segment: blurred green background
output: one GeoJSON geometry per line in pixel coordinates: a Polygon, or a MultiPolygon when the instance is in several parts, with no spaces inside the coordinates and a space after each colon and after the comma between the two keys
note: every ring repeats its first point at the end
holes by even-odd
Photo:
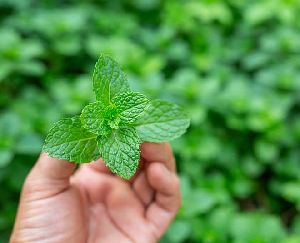
{"type": "Polygon", "coordinates": [[[0,242],[7,242],[14,220],[20,189],[24,179],[40,152],[44,137],[52,124],[61,117],[77,114],[83,106],[94,99],[91,84],[91,74],[96,60],[100,53],[109,54],[121,64],[128,74],[132,88],[137,91],[143,91],[151,98],[162,98],[174,101],[184,107],[192,119],[192,124],[187,134],[173,143],[182,185],[183,205],[179,214],[162,241],[166,243],[189,242],[278,243],[300,243],[300,14],[300,0],[147,0],[0,0],[0,228],[0,242]]]}

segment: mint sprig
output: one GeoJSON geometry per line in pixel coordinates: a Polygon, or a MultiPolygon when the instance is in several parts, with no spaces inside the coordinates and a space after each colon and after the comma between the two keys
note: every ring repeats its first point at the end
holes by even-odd
{"type": "Polygon", "coordinates": [[[93,86],[97,101],[86,106],[79,117],[60,119],[50,130],[46,138],[43,150],[53,157],[66,160],[77,163],[84,163],[93,161],[101,156],[110,170],[125,179],[130,179],[135,173],[137,169],[140,156],[139,146],[143,141],[158,142],[170,141],[182,135],[189,126],[190,121],[180,107],[170,102],[159,100],[149,101],[146,96],[140,93],[131,91],[125,74],[117,63],[109,57],[101,55],[95,66],[93,77],[93,86]]]}

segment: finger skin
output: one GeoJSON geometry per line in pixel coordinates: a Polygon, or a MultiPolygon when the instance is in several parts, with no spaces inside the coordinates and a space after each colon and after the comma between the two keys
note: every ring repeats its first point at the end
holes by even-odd
{"type": "Polygon", "coordinates": [[[136,174],[132,181],[132,187],[136,194],[144,205],[147,206],[153,201],[154,195],[154,190],[149,184],[147,176],[145,172],[151,164],[158,161],[171,171],[175,172],[176,169],[175,162],[171,147],[168,143],[154,143],[146,142],[141,145],[141,159],[139,167],[139,171],[136,174]]]}
{"type": "Polygon", "coordinates": [[[149,163],[154,162],[159,162],[164,164],[170,171],[175,172],[176,170],[175,160],[173,154],[171,147],[168,143],[156,143],[146,142],[142,144],[140,148],[141,152],[141,157],[149,163]]]}
{"type": "Polygon", "coordinates": [[[94,219],[95,220],[90,220],[89,227],[90,227],[90,231],[94,233],[89,235],[89,241],[87,242],[96,243],[116,243],[120,242],[120,239],[122,239],[122,243],[132,243],[131,239],[127,237],[124,237],[121,232],[119,232],[117,228],[112,221],[109,216],[108,213],[103,204],[95,204],[90,208],[90,212],[89,213],[90,217],[94,219]]]}
{"type": "MultiPolygon", "coordinates": [[[[71,179],[71,184],[80,186],[87,194],[89,203],[94,208],[99,209],[99,204],[105,205],[106,214],[109,218],[110,222],[114,224],[116,228],[126,236],[126,238],[131,239],[131,242],[143,242],[148,243],[157,242],[152,231],[150,233],[147,226],[147,222],[145,218],[145,210],[144,206],[136,196],[134,190],[132,190],[130,183],[116,176],[109,175],[85,166],[80,168],[71,179]]],[[[99,219],[98,221],[98,227],[104,222],[99,219]]],[[[106,215],[102,215],[103,218],[106,215]]]]}
{"type": "Polygon", "coordinates": [[[97,160],[92,162],[88,164],[84,164],[80,166],[86,166],[91,168],[99,172],[100,172],[113,175],[113,174],[110,170],[105,164],[103,160],[104,159],[99,159],[97,160]]]}
{"type": "Polygon", "coordinates": [[[70,183],[78,188],[82,191],[83,191],[85,196],[87,196],[88,202],[91,204],[96,204],[96,203],[104,201],[104,199],[108,193],[110,193],[112,185],[111,180],[112,180],[111,176],[96,170],[86,165],[82,165],[70,179],[70,183]]]}
{"type": "Polygon", "coordinates": [[[116,186],[113,186],[111,191],[107,197],[105,203],[109,214],[112,220],[121,231],[126,232],[126,235],[135,242],[140,242],[151,243],[156,242],[156,238],[152,231],[148,231],[147,222],[144,216],[145,214],[145,209],[138,199],[128,183],[117,183],[116,186]]]}
{"type": "Polygon", "coordinates": [[[76,164],[50,157],[43,152],[26,180],[23,188],[17,222],[14,231],[18,233],[23,226],[24,219],[28,220],[28,215],[33,209],[38,218],[34,218],[38,226],[43,228],[39,237],[46,237],[44,227],[50,230],[50,235],[54,237],[64,237],[64,242],[84,242],[90,231],[84,232],[86,225],[86,217],[93,221],[89,229],[93,231],[92,239],[99,239],[104,236],[114,242],[113,238],[108,237],[110,232],[119,232],[118,238],[122,238],[122,242],[130,241],[150,243],[155,242],[161,237],[176,214],[180,205],[180,197],[179,182],[176,172],[175,162],[170,145],[166,143],[157,144],[153,143],[144,143],[141,147],[141,165],[137,174],[130,183],[109,172],[101,160],[82,165],[74,174],[76,164]],[[51,234],[51,230],[57,228],[56,234],[51,234]],[[79,232],[83,238],[78,237],[79,232]],[[98,226],[102,226],[100,231],[98,226]]]}
{"type": "Polygon", "coordinates": [[[82,209],[83,205],[78,192],[77,188],[70,187],[69,178],[74,172],[76,165],[65,161],[49,157],[49,156],[43,152],[37,162],[27,177],[23,186],[17,214],[10,242],[46,242],[46,238],[48,242],[85,242],[86,236],[82,231],[86,225],[82,220],[85,216],[82,209]]]}
{"type": "Polygon", "coordinates": [[[50,157],[46,153],[42,153],[34,166],[27,177],[23,186],[22,195],[31,199],[31,200],[35,200],[40,199],[54,195],[63,191],[68,188],[70,184],[69,179],[74,172],[76,168],[76,164],[50,157]]]}
{"type": "Polygon", "coordinates": [[[155,202],[150,205],[146,213],[146,217],[148,221],[152,223],[157,238],[160,238],[167,228],[175,216],[177,212],[180,207],[181,201],[179,180],[175,173],[168,170],[162,163],[157,162],[151,164],[148,169],[147,174],[148,179],[151,186],[156,192],[155,198],[155,202]]]}
{"type": "Polygon", "coordinates": [[[36,164],[32,170],[35,176],[42,176],[47,179],[51,179],[55,180],[62,179],[68,179],[73,173],[76,167],[76,163],[71,163],[67,161],[54,158],[51,157],[47,154],[43,152],[40,156],[36,164]]]}
{"type": "Polygon", "coordinates": [[[132,186],[136,194],[145,207],[147,207],[152,201],[154,197],[154,191],[152,187],[151,187],[149,183],[145,172],[141,172],[135,180],[132,186]]]}

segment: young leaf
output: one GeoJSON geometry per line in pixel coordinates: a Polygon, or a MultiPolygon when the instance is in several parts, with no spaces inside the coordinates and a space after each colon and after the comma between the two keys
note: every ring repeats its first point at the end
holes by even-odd
{"type": "Polygon", "coordinates": [[[105,56],[101,56],[96,64],[93,76],[93,83],[97,101],[86,106],[83,110],[80,117],[60,120],[50,131],[46,139],[44,147],[44,151],[48,152],[50,156],[79,163],[92,161],[99,156],[99,150],[108,167],[114,172],[125,179],[129,179],[134,175],[138,165],[140,155],[139,146],[142,141],[158,142],[169,141],[182,135],[186,130],[190,122],[180,107],[169,102],[157,100],[150,103],[144,95],[139,93],[130,91],[125,75],[116,62],[110,58],[105,56]]]}
{"type": "Polygon", "coordinates": [[[135,173],[138,166],[140,155],[139,144],[140,146],[140,141],[136,131],[134,128],[121,128],[114,131],[110,136],[106,137],[99,137],[98,142],[99,149],[103,159],[110,170],[125,179],[131,178],[135,173]]]}
{"type": "Polygon", "coordinates": [[[107,56],[101,55],[98,60],[95,66],[93,76],[93,86],[97,101],[101,101],[105,104],[108,105],[111,99],[117,95],[126,92],[130,91],[129,85],[125,73],[121,69],[119,65],[114,60],[107,56]]]}
{"type": "Polygon", "coordinates": [[[139,116],[138,120],[134,123],[140,138],[143,141],[156,142],[160,142],[169,141],[174,139],[182,135],[186,130],[189,127],[190,121],[179,106],[169,102],[160,100],[153,100],[143,113],[139,116]]]}
{"type": "Polygon", "coordinates": [[[80,118],[82,122],[84,128],[90,132],[100,135],[103,134],[104,122],[104,117],[105,107],[102,102],[95,102],[86,106],[82,111],[80,118]]]}
{"type": "Polygon", "coordinates": [[[137,92],[126,92],[128,93],[123,93],[115,97],[112,101],[116,106],[118,110],[119,115],[122,124],[129,124],[135,121],[139,115],[143,112],[148,104],[148,100],[145,95],[142,94],[137,92]]]}
{"type": "Polygon", "coordinates": [[[50,130],[44,144],[43,150],[49,154],[52,157],[58,158],[78,163],[90,162],[100,156],[99,155],[97,147],[96,136],[83,128],[78,116],[73,118],[68,118],[62,119],[55,124],[50,130]]]}

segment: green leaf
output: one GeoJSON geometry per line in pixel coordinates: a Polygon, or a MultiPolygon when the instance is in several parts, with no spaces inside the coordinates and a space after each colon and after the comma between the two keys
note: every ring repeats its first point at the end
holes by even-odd
{"type": "Polygon", "coordinates": [[[110,170],[125,179],[130,179],[135,173],[137,169],[140,156],[140,149],[139,151],[140,140],[136,131],[134,128],[121,128],[114,131],[110,136],[106,137],[99,137],[98,142],[99,149],[103,159],[110,170]]]}
{"type": "Polygon", "coordinates": [[[141,115],[135,123],[136,128],[140,138],[144,141],[154,142],[158,142],[169,141],[178,137],[185,133],[186,129],[190,126],[190,121],[179,106],[169,102],[160,100],[153,100],[147,108],[141,115]]]}
{"type": "Polygon", "coordinates": [[[93,134],[87,131],[83,128],[79,117],[75,117],[73,118],[68,118],[62,119],[55,124],[50,130],[44,144],[43,150],[53,157],[78,163],[90,162],[100,156],[97,148],[96,135],[93,134]]]}
{"type": "Polygon", "coordinates": [[[114,60],[107,56],[101,55],[98,60],[95,66],[93,76],[93,86],[97,101],[101,101],[107,105],[110,103],[110,100],[119,94],[130,91],[129,85],[125,73],[121,69],[119,65],[114,60]]]}
{"type": "Polygon", "coordinates": [[[148,104],[148,100],[145,95],[142,94],[137,92],[126,92],[128,93],[123,93],[117,96],[112,100],[113,104],[115,104],[118,110],[119,116],[121,120],[122,124],[129,124],[135,121],[139,115],[143,112],[148,104]]]}
{"type": "Polygon", "coordinates": [[[80,118],[82,122],[84,128],[90,132],[101,135],[102,133],[103,135],[104,123],[104,116],[105,108],[102,102],[95,102],[86,106],[82,111],[80,118]]]}

